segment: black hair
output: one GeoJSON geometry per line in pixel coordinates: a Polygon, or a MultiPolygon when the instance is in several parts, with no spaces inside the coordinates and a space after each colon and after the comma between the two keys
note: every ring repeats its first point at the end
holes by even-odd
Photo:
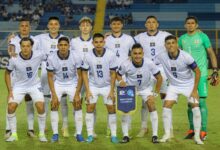
{"type": "Polygon", "coordinates": [[[49,17],[48,22],[52,20],[56,20],[56,21],[60,22],[59,17],[54,16],[50,16],[52,17],[49,17]]]}
{"type": "Polygon", "coordinates": [[[117,17],[113,17],[110,21],[110,24],[115,21],[120,21],[123,25],[123,19],[121,17],[115,16],[117,17]]]}
{"type": "Polygon", "coordinates": [[[23,41],[30,41],[32,47],[34,43],[34,42],[32,38],[28,37],[25,37],[20,40],[20,45],[21,45],[23,41]]]}
{"type": "Polygon", "coordinates": [[[142,44],[136,43],[132,46],[132,50],[135,49],[139,48],[143,49],[144,48],[140,45],[142,44]]]}
{"type": "Polygon", "coordinates": [[[146,20],[147,22],[147,20],[152,18],[156,20],[158,23],[158,20],[156,16],[151,15],[147,17],[146,20]]]}
{"type": "Polygon", "coordinates": [[[65,37],[61,37],[58,39],[58,43],[62,42],[60,41],[66,41],[69,45],[70,41],[69,43],[69,38],[64,36],[65,37]]]}
{"type": "Polygon", "coordinates": [[[96,38],[103,38],[104,40],[104,35],[100,33],[95,33],[93,36],[93,40],[96,38]]]}
{"type": "Polygon", "coordinates": [[[198,24],[198,20],[197,17],[193,16],[188,16],[185,20],[185,24],[188,20],[193,19],[196,23],[197,24],[198,24]]]}
{"type": "Polygon", "coordinates": [[[165,42],[172,39],[176,41],[177,41],[177,40],[176,36],[172,35],[170,35],[165,38],[165,42]]]}

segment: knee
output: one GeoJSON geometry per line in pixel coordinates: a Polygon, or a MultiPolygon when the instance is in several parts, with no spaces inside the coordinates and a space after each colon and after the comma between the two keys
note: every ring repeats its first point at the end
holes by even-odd
{"type": "Polygon", "coordinates": [[[156,110],[155,104],[153,100],[148,100],[147,103],[147,107],[148,105],[149,112],[152,112],[156,110]]]}
{"type": "Polygon", "coordinates": [[[45,112],[45,107],[43,102],[38,102],[35,104],[38,112],[38,114],[44,114],[45,112]]]}
{"type": "Polygon", "coordinates": [[[17,104],[15,103],[9,103],[8,106],[8,114],[13,114],[15,111],[17,107],[17,104]]]}
{"type": "Polygon", "coordinates": [[[93,113],[95,109],[95,107],[92,103],[92,106],[91,104],[87,104],[87,113],[93,113]]]}
{"type": "Polygon", "coordinates": [[[107,105],[107,109],[109,114],[114,114],[116,112],[115,107],[115,105],[107,105]]]}

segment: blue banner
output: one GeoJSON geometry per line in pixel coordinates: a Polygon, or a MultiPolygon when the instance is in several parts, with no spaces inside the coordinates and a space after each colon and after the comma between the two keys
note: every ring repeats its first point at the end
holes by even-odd
{"type": "Polygon", "coordinates": [[[130,113],[136,110],[136,91],[135,86],[127,86],[125,87],[117,87],[117,104],[116,102],[117,111],[119,111],[123,113],[130,113]]]}

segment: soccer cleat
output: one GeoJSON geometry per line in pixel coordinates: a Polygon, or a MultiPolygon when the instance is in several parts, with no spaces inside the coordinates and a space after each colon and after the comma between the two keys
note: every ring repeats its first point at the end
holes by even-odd
{"type": "Polygon", "coordinates": [[[146,133],[147,135],[148,129],[147,128],[141,128],[141,129],[137,135],[136,137],[142,138],[142,136],[143,138],[146,133]]]}
{"type": "Polygon", "coordinates": [[[186,137],[183,139],[192,139],[193,138],[195,134],[193,130],[189,130],[186,137]]]}
{"type": "Polygon", "coordinates": [[[106,137],[111,137],[111,132],[110,128],[107,128],[106,133],[106,137]]]}
{"type": "Polygon", "coordinates": [[[34,134],[34,130],[28,130],[27,133],[28,136],[32,138],[35,138],[37,136],[34,134]]]}
{"type": "Polygon", "coordinates": [[[81,134],[77,134],[76,136],[76,140],[79,142],[84,142],[84,139],[82,135],[81,134]]]}
{"type": "Polygon", "coordinates": [[[164,143],[169,141],[170,139],[170,135],[166,134],[162,137],[163,138],[159,140],[159,142],[164,143]]]}
{"type": "Polygon", "coordinates": [[[69,133],[68,128],[62,128],[62,133],[63,137],[69,137],[69,133]]]}
{"type": "Polygon", "coordinates": [[[53,134],[52,139],[51,137],[51,142],[54,143],[54,142],[58,142],[59,138],[59,135],[57,134],[53,134]]]}
{"type": "Polygon", "coordinates": [[[6,138],[4,139],[8,139],[11,135],[12,134],[11,130],[6,130],[5,133],[4,137],[6,138]]]}
{"type": "Polygon", "coordinates": [[[128,143],[130,140],[131,139],[127,136],[124,136],[121,142],[119,143],[128,143]]]}
{"type": "Polygon", "coordinates": [[[39,141],[42,142],[47,142],[48,141],[45,135],[46,134],[39,134],[39,141]]]}
{"type": "Polygon", "coordinates": [[[159,143],[158,138],[157,136],[152,136],[152,143],[157,144],[155,143],[159,143]]]}
{"type": "Polygon", "coordinates": [[[200,134],[200,139],[203,141],[205,141],[207,136],[207,132],[203,131],[201,131],[200,134]]]}
{"type": "Polygon", "coordinates": [[[86,143],[92,143],[94,140],[93,136],[91,134],[90,136],[88,136],[86,141],[88,142],[86,143]]]}
{"type": "Polygon", "coordinates": [[[19,140],[18,139],[17,133],[12,133],[10,137],[6,139],[6,142],[11,142],[19,140]]]}
{"type": "Polygon", "coordinates": [[[204,144],[201,140],[200,138],[195,137],[194,139],[195,143],[199,145],[203,145],[204,144]]]}
{"type": "Polygon", "coordinates": [[[115,144],[119,143],[118,138],[116,136],[112,136],[111,138],[111,142],[115,144]]]}

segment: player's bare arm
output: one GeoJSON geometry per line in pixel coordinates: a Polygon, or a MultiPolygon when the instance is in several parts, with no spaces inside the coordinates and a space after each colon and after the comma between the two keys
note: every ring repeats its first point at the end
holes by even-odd
{"type": "Polygon", "coordinates": [[[83,81],[82,78],[82,74],[81,69],[77,69],[77,74],[78,78],[76,92],[75,91],[74,101],[77,108],[81,108],[81,106],[80,93],[82,86],[83,81]]]}
{"type": "Polygon", "coordinates": [[[59,104],[58,98],[56,92],[55,93],[54,80],[54,73],[53,72],[49,72],[47,73],[48,77],[48,82],[51,92],[52,99],[51,103],[51,107],[53,108],[57,108],[59,104]]]}
{"type": "Polygon", "coordinates": [[[108,97],[109,98],[113,100],[113,104],[115,100],[115,97],[114,92],[116,77],[116,71],[115,70],[111,70],[110,72],[111,80],[111,89],[109,94],[108,97]]]}
{"type": "Polygon", "coordinates": [[[92,94],[89,88],[88,75],[88,71],[83,70],[82,73],[83,82],[86,90],[86,100],[89,104],[89,100],[91,96],[92,98],[92,94]]]}
{"type": "Polygon", "coordinates": [[[197,100],[199,100],[199,98],[198,91],[197,91],[200,78],[201,74],[199,68],[197,67],[193,70],[195,73],[195,77],[194,86],[192,91],[191,96],[192,97],[197,100]]]}

